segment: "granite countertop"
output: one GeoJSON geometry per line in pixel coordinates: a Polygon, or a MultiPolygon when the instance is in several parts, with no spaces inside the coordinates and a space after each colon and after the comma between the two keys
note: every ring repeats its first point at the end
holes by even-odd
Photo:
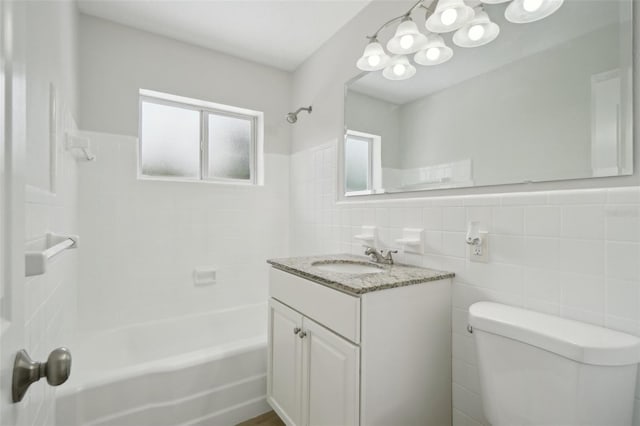
{"type": "Polygon", "coordinates": [[[402,264],[386,265],[374,263],[367,257],[348,254],[337,254],[333,255],[326,255],[303,257],[296,257],[267,260],[273,267],[310,280],[323,285],[357,296],[369,292],[417,284],[444,279],[453,278],[455,273],[446,272],[402,264]],[[379,273],[367,273],[361,274],[324,271],[312,265],[316,263],[341,262],[345,263],[364,262],[384,270],[379,273]]]}

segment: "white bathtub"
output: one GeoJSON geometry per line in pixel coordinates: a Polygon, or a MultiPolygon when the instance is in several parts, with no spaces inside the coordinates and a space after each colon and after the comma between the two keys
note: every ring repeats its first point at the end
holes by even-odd
{"type": "Polygon", "coordinates": [[[127,327],[82,338],[70,348],[73,356],[72,373],[68,382],[58,388],[56,402],[56,426],[97,425],[137,426],[188,425],[232,425],[270,410],[266,402],[266,341],[267,313],[265,303],[210,313],[127,327]]]}

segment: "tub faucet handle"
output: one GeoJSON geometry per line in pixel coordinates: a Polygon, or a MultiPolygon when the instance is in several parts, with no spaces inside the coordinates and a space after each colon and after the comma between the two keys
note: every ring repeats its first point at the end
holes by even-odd
{"type": "Polygon", "coordinates": [[[293,330],[293,332],[296,336],[299,332],[300,334],[301,328],[299,327],[295,327],[293,330]]]}

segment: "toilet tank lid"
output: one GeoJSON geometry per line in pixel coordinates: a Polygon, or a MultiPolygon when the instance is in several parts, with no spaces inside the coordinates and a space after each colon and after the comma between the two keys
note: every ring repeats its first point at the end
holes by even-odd
{"type": "Polygon", "coordinates": [[[516,307],[490,302],[477,302],[469,307],[469,324],[475,329],[499,335],[526,343],[582,363],[595,365],[614,366],[634,364],[640,362],[640,339],[634,336],[602,327],[516,307]]]}

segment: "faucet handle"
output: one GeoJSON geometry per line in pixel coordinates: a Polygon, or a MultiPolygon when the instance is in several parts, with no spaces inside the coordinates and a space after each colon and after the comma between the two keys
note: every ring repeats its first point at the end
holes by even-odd
{"type": "Polygon", "coordinates": [[[394,264],[394,260],[392,254],[398,253],[398,250],[394,250],[388,249],[385,255],[381,249],[381,255],[383,255],[383,257],[387,262],[387,263],[392,265],[394,264]]]}

